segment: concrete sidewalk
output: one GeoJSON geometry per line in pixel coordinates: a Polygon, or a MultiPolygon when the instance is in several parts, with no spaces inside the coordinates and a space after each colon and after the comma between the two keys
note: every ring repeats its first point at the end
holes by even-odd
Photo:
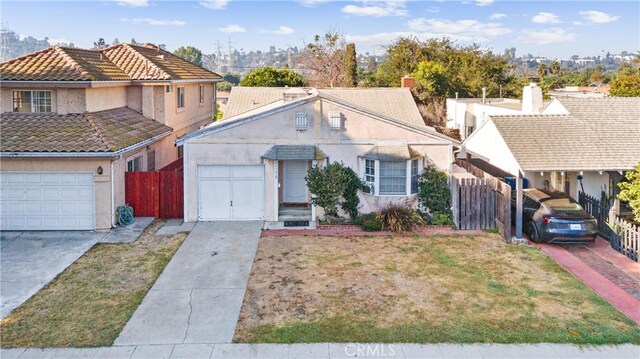
{"type": "Polygon", "coordinates": [[[414,344],[395,344],[321,343],[316,344],[188,344],[166,345],[148,345],[77,349],[2,349],[0,355],[3,359],[22,358],[108,358],[112,359],[167,358],[276,358],[298,358],[302,359],[321,358],[354,358],[358,357],[377,358],[544,358],[579,358],[636,359],[640,356],[640,346],[635,345],[601,346],[580,346],[561,344],[533,344],[517,345],[495,344],[430,344],[426,345],[414,344]]]}
{"type": "Polygon", "coordinates": [[[146,296],[115,342],[116,345],[167,344],[171,347],[175,344],[194,343],[230,343],[235,329],[249,276],[261,233],[262,222],[198,222],[146,296]]]}

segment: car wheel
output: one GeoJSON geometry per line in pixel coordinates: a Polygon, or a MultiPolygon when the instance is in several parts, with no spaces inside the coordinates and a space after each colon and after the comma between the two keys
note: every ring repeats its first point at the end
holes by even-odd
{"type": "Polygon", "coordinates": [[[530,222],[529,225],[529,232],[531,241],[535,243],[539,243],[541,242],[540,238],[536,225],[532,222],[530,222]]]}

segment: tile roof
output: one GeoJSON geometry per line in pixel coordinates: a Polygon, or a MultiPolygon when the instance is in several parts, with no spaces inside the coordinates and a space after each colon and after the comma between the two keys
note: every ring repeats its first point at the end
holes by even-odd
{"type": "Polygon", "coordinates": [[[219,75],[214,73],[150,44],[142,46],[137,46],[126,44],[120,44],[99,50],[88,50],[55,46],[1,63],[0,68],[0,80],[5,81],[117,81],[140,80],[178,80],[221,79],[219,75]]]}
{"type": "Polygon", "coordinates": [[[317,147],[313,145],[274,145],[261,157],[274,160],[320,160],[326,158],[326,154],[317,147]]]}
{"type": "Polygon", "coordinates": [[[420,153],[414,150],[410,146],[405,145],[401,146],[375,146],[364,155],[362,156],[371,159],[383,161],[399,161],[413,159],[421,157],[420,153]]]}
{"type": "Polygon", "coordinates": [[[493,122],[523,170],[543,171],[548,170],[625,170],[633,168],[640,160],[640,98],[559,98],[560,103],[570,112],[566,115],[537,115],[491,116],[493,122]]]}
{"type": "Polygon", "coordinates": [[[160,135],[172,133],[172,128],[150,119],[127,107],[123,107],[103,111],[61,115],[53,113],[3,113],[0,119],[0,152],[114,152],[160,135]]]}

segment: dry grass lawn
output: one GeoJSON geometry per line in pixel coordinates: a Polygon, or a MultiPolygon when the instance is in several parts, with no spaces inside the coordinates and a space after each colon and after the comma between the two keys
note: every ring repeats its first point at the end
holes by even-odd
{"type": "Polygon", "coordinates": [[[187,236],[183,233],[168,237],[155,236],[155,232],[166,222],[157,220],[152,223],[136,241],[128,244],[98,244],[92,248],[57,277],[0,323],[1,346],[5,348],[16,347],[86,347],[111,345],[155,281],[187,236]]]}
{"type": "Polygon", "coordinates": [[[498,235],[488,233],[480,236],[332,237],[262,237],[254,263],[234,340],[238,342],[464,342],[536,343],[541,342],[598,343],[640,342],[640,328],[533,246],[516,246],[504,244],[498,235]]]}

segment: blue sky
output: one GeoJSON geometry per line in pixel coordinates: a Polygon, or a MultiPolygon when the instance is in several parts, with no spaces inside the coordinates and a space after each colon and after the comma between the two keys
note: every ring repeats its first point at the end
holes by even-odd
{"type": "Polygon", "coordinates": [[[170,51],[182,45],[193,45],[207,53],[216,52],[216,42],[220,41],[226,53],[230,39],[234,49],[267,50],[271,44],[277,47],[302,46],[313,39],[313,35],[335,30],[345,35],[348,40],[355,42],[359,52],[384,53],[383,46],[401,35],[413,35],[421,38],[448,36],[461,44],[476,43],[500,53],[507,47],[516,47],[518,56],[528,53],[553,58],[565,58],[572,55],[589,56],[625,50],[634,52],[640,50],[640,1],[510,1],[488,0],[448,1],[337,1],[326,0],[254,1],[214,0],[192,1],[118,0],[110,1],[20,1],[2,0],[0,5],[2,24],[18,33],[41,38],[47,36],[53,41],[73,42],[79,47],[90,47],[99,36],[110,42],[117,37],[122,43],[133,38],[140,42],[165,43],[170,51]]]}

